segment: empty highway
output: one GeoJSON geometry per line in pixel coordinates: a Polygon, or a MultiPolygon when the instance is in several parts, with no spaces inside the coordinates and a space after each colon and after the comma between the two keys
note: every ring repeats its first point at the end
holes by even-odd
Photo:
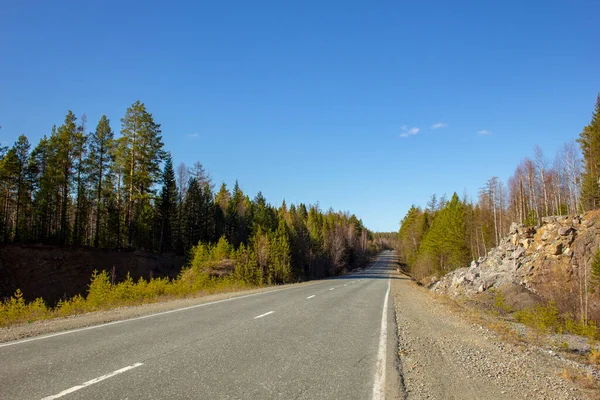
{"type": "Polygon", "coordinates": [[[208,303],[140,318],[63,333],[0,344],[0,399],[334,399],[372,399],[395,398],[399,389],[395,368],[395,347],[396,341],[389,273],[392,268],[392,252],[384,252],[371,267],[357,274],[300,285],[284,286],[277,290],[208,303]]]}

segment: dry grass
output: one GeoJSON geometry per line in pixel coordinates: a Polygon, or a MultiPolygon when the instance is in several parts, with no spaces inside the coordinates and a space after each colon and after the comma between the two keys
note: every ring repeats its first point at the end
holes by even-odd
{"type": "Polygon", "coordinates": [[[581,371],[570,368],[564,368],[559,375],[564,379],[572,382],[578,386],[584,389],[597,391],[600,387],[597,381],[591,373],[585,373],[581,371]]]}

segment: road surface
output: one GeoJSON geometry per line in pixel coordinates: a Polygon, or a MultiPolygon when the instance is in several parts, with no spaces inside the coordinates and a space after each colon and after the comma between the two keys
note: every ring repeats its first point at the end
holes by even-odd
{"type": "Polygon", "coordinates": [[[395,366],[396,333],[389,279],[393,257],[391,252],[384,252],[370,268],[356,274],[299,286],[285,286],[278,290],[234,298],[110,324],[0,344],[0,399],[328,399],[378,399],[398,397],[399,384],[395,366]]]}

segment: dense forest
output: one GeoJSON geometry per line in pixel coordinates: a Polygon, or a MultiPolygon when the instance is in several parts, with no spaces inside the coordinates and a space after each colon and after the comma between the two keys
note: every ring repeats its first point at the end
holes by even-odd
{"type": "Polygon", "coordinates": [[[585,126],[576,142],[565,143],[561,150],[551,159],[545,156],[540,147],[536,147],[532,158],[524,158],[506,184],[497,177],[490,178],[480,190],[476,201],[469,201],[465,195],[461,199],[455,192],[450,199],[433,195],[425,208],[412,206],[401,222],[398,247],[401,257],[417,279],[434,274],[444,274],[459,267],[467,266],[469,261],[485,255],[490,248],[497,246],[502,237],[506,235],[512,222],[534,225],[540,224],[541,218],[551,215],[573,215],[600,207],[600,98],[599,94],[589,125],[585,126]]]}
{"type": "Polygon", "coordinates": [[[153,252],[171,252],[188,255],[192,258],[215,249],[228,249],[224,257],[237,250],[238,258],[252,259],[252,268],[261,270],[260,279],[272,283],[326,276],[366,262],[369,252],[371,235],[356,216],[331,210],[324,212],[316,205],[286,205],[285,201],[278,207],[270,205],[260,192],[252,200],[236,183],[231,191],[223,183],[215,193],[212,179],[199,161],[190,167],[182,163],[175,168],[171,154],[164,149],[161,127],[141,101],[136,101],[126,111],[120,122],[120,136],[115,135],[110,119],[103,115],[91,132],[84,114],[78,118],[69,110],[62,125],[56,126],[33,147],[25,135],[20,135],[13,146],[0,148],[0,187],[2,191],[0,210],[0,243],[35,243],[120,249],[141,249],[153,252]]]}

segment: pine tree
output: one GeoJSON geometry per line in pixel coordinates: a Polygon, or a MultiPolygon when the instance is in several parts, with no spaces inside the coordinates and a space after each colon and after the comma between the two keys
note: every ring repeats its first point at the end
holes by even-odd
{"type": "Polygon", "coordinates": [[[73,244],[81,244],[83,239],[84,224],[86,223],[87,207],[87,197],[86,193],[87,187],[86,177],[87,173],[87,166],[84,160],[87,154],[87,143],[88,137],[86,131],[87,116],[84,113],[81,117],[81,122],[77,129],[77,131],[73,138],[73,151],[75,175],[76,197],[75,222],[74,221],[73,244]]]}
{"type": "Polygon", "coordinates": [[[29,158],[30,144],[26,136],[24,135],[20,135],[13,148],[14,149],[16,173],[16,185],[17,189],[16,196],[15,238],[14,241],[19,242],[22,238],[22,232],[26,230],[21,218],[22,210],[26,204],[23,204],[29,197],[25,194],[29,193],[30,187],[29,177],[27,173],[27,167],[29,158]]]}
{"type": "Polygon", "coordinates": [[[127,166],[124,177],[127,185],[127,203],[125,220],[128,232],[128,245],[133,244],[135,230],[142,231],[148,231],[148,208],[153,186],[160,177],[160,163],[164,154],[160,125],[155,123],[153,117],[146,109],[145,105],[138,100],[129,107],[125,115],[121,120],[122,124],[121,132],[122,136],[119,140],[119,144],[123,149],[127,166]]]}
{"type": "Polygon", "coordinates": [[[214,217],[215,225],[215,236],[219,237],[226,234],[227,230],[226,210],[231,199],[231,194],[227,188],[226,184],[223,182],[220,188],[215,197],[214,217]]]}
{"type": "Polygon", "coordinates": [[[100,243],[100,232],[105,213],[104,210],[106,206],[103,201],[106,197],[103,193],[103,187],[112,163],[114,159],[114,134],[110,126],[110,121],[104,114],[98,123],[95,131],[91,133],[89,140],[90,142],[90,150],[88,160],[88,166],[90,173],[90,181],[95,193],[96,213],[95,218],[94,241],[94,247],[98,247],[100,243]]]}
{"type": "Polygon", "coordinates": [[[444,274],[452,270],[465,265],[468,259],[468,249],[465,244],[465,208],[455,192],[450,201],[444,203],[444,205],[436,214],[433,220],[431,227],[423,238],[419,251],[419,258],[428,258],[436,263],[430,267],[436,272],[444,274]]]}
{"type": "Polygon", "coordinates": [[[53,157],[51,160],[53,165],[59,172],[57,177],[61,195],[59,199],[60,205],[60,218],[59,241],[62,244],[68,243],[70,233],[70,228],[68,218],[68,210],[70,203],[70,189],[72,185],[74,157],[74,149],[75,137],[77,133],[76,118],[72,111],[69,110],[63,125],[58,128],[56,135],[51,136],[50,140],[50,144],[54,151],[53,157]]]}
{"type": "Polygon", "coordinates": [[[290,242],[289,235],[285,221],[280,218],[278,224],[278,228],[271,236],[269,250],[269,254],[270,266],[273,274],[272,278],[275,283],[287,283],[291,281],[292,275],[290,247],[290,242]]]}
{"type": "Polygon", "coordinates": [[[590,124],[584,127],[578,140],[577,140],[581,147],[584,159],[584,171],[581,177],[582,181],[581,186],[581,200],[584,210],[589,210],[597,208],[600,204],[599,182],[600,176],[600,95],[599,93],[590,124]]]}
{"type": "Polygon", "coordinates": [[[50,211],[52,208],[52,192],[51,171],[49,166],[50,152],[49,141],[45,135],[40,141],[36,147],[32,150],[28,165],[31,178],[33,193],[33,231],[32,238],[45,242],[49,235],[50,221],[50,211]]]}
{"type": "Polygon", "coordinates": [[[175,174],[171,154],[167,152],[164,168],[162,175],[162,186],[159,204],[160,228],[159,248],[161,252],[173,251],[175,247],[174,232],[178,232],[177,225],[177,188],[175,178],[175,174]]]}

